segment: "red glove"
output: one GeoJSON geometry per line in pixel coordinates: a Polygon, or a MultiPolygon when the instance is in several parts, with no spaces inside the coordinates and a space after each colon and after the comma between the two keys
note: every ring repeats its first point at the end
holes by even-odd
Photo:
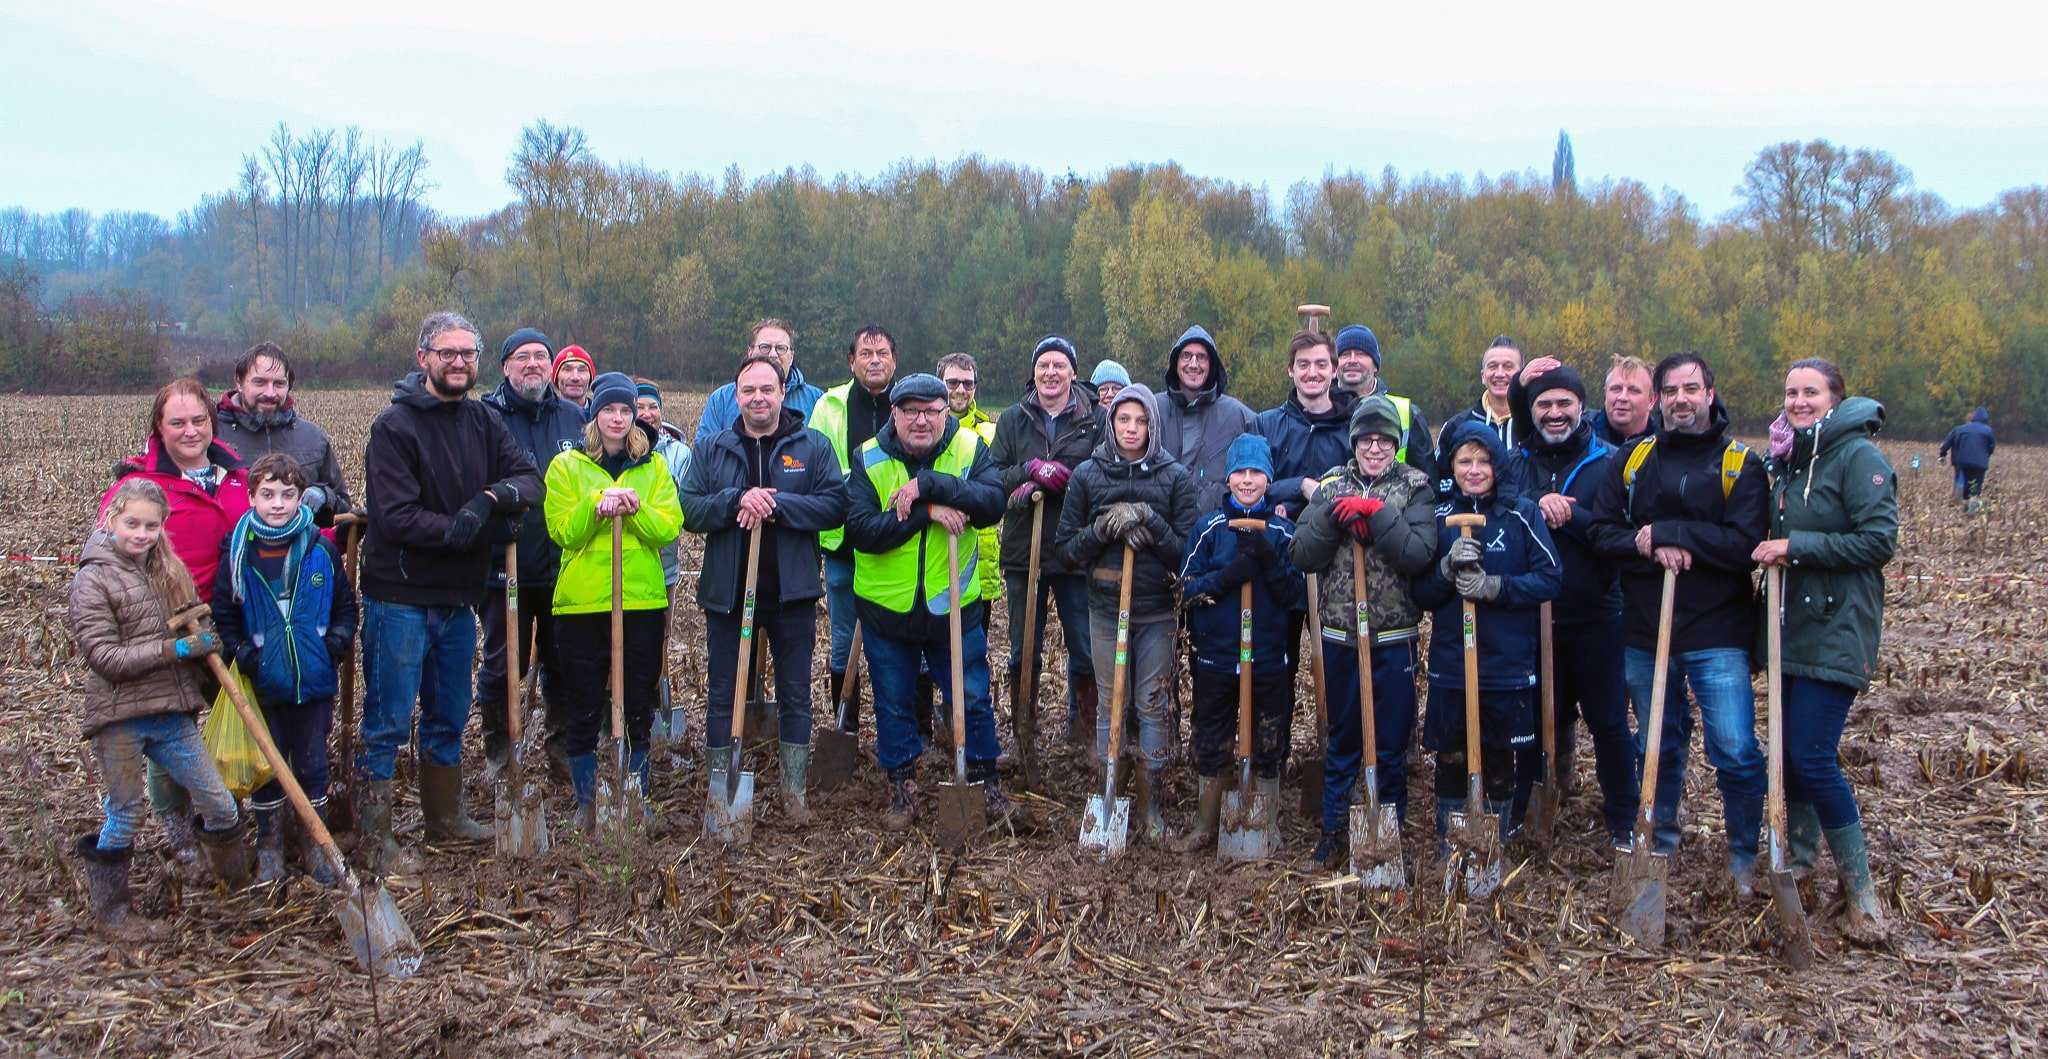
{"type": "Polygon", "coordinates": [[[1337,499],[1333,505],[1333,514],[1337,523],[1362,542],[1370,543],[1372,538],[1369,522],[1384,506],[1382,501],[1375,498],[1355,496],[1345,496],[1337,499]]]}
{"type": "Polygon", "coordinates": [[[1049,492],[1063,492],[1067,485],[1071,475],[1071,470],[1064,465],[1055,461],[1039,459],[1033,459],[1025,464],[1033,480],[1049,492]]]}
{"type": "Polygon", "coordinates": [[[1032,496],[1040,491],[1040,487],[1034,482],[1028,481],[1017,486],[1008,497],[1008,506],[1014,509],[1022,509],[1030,506],[1032,496]]]}

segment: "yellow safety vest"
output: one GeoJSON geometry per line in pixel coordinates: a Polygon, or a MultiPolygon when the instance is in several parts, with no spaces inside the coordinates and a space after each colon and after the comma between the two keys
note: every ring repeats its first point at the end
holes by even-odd
{"type": "MultiPolygon", "coordinates": [[[[890,551],[879,553],[854,550],[854,586],[857,596],[895,613],[909,614],[922,593],[929,614],[944,615],[954,608],[949,597],[946,529],[932,522],[919,533],[890,551]]],[[[912,479],[908,466],[881,450],[878,440],[869,440],[857,452],[883,510],[888,510],[893,493],[912,479]]],[[[972,429],[955,429],[953,438],[932,464],[933,472],[965,479],[984,443],[972,429]]],[[[960,546],[960,605],[972,604],[981,598],[978,547],[971,537],[960,546]]]]}

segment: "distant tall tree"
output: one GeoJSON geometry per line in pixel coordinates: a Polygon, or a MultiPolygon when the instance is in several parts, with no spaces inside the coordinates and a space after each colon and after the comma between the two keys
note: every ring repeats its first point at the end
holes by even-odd
{"type": "Polygon", "coordinates": [[[1561,129],[1553,155],[1552,172],[1552,191],[1555,196],[1565,199],[1574,196],[1577,192],[1574,154],[1569,135],[1561,129]]]}

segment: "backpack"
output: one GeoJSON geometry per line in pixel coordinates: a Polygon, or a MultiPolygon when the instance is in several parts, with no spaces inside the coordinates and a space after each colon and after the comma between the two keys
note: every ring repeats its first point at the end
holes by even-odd
{"type": "MultiPolygon", "coordinates": [[[[1730,438],[1726,443],[1721,458],[1721,488],[1725,502],[1731,494],[1739,477],[1749,450],[1745,443],[1730,438]]],[[[1656,436],[1652,435],[1635,444],[1624,465],[1622,475],[1630,507],[1633,502],[1633,486],[1637,472],[1650,456],[1655,446],[1656,436]]]]}

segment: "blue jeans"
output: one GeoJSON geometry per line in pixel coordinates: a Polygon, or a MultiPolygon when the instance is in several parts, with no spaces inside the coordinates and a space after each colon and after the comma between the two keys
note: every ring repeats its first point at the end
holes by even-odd
{"type": "Polygon", "coordinates": [[[459,765],[462,734],[472,701],[471,666],[477,639],[475,616],[468,607],[421,607],[366,598],[363,604],[364,690],[361,743],[356,765],[359,774],[372,781],[392,780],[397,749],[406,742],[418,706],[420,752],[425,763],[445,767],[459,765]]]}
{"type": "Polygon", "coordinates": [[[238,817],[235,799],[226,789],[205,746],[193,714],[167,713],[124,720],[101,728],[91,738],[106,789],[103,799],[104,821],[97,843],[99,850],[110,851],[128,848],[148,808],[145,761],[153,763],[189,795],[209,830],[217,831],[233,826],[238,817]]]}
{"type": "MultiPolygon", "coordinates": [[[[1405,820],[1407,797],[1405,762],[1418,706],[1414,676],[1417,658],[1417,640],[1374,646],[1371,651],[1376,749],[1376,788],[1381,803],[1395,807],[1398,817],[1405,820]]],[[[1329,742],[1326,753],[1321,827],[1330,832],[1346,828],[1353,789],[1361,770],[1362,741],[1356,648],[1327,639],[1323,642],[1325,681],[1328,698],[1329,742]]]]}
{"type": "Polygon", "coordinates": [[[1787,800],[1814,804],[1823,828],[1832,830],[1858,824],[1860,817],[1854,795],[1839,765],[1838,746],[1857,690],[1846,685],[1789,675],[1784,678],[1784,747],[1785,788],[1787,800]]]}
{"type": "MultiPolygon", "coordinates": [[[[1086,577],[1076,574],[1041,574],[1039,580],[1033,659],[1034,670],[1032,681],[1034,688],[1044,659],[1043,645],[1050,609],[1057,608],[1067,655],[1068,704],[1072,704],[1072,689],[1081,681],[1094,676],[1089,636],[1088,587],[1086,577]]],[[[1004,575],[1009,612],[1008,635],[1012,681],[1022,658],[1024,614],[1027,576],[1023,571],[1007,571],[1004,575]]]]}
{"type": "MultiPolygon", "coordinates": [[[[919,673],[931,672],[949,718],[952,704],[949,645],[943,640],[929,645],[895,640],[879,630],[863,631],[864,655],[874,693],[879,764],[887,771],[913,764],[926,748],[913,718],[912,701],[919,673]]],[[[990,695],[990,679],[985,625],[978,623],[962,629],[963,682],[965,687],[966,758],[976,774],[991,772],[1000,753],[990,695]]]]}
{"type": "Polygon", "coordinates": [[[854,570],[851,558],[842,559],[826,555],[823,564],[830,637],[829,667],[832,672],[843,673],[847,668],[853,629],[856,622],[856,598],[854,588],[854,570]]]}
{"type": "MultiPolygon", "coordinates": [[[[1733,857],[1755,858],[1766,783],[1764,757],[1755,736],[1754,696],[1749,673],[1749,652],[1740,648],[1714,648],[1673,654],[1669,664],[1654,817],[1656,849],[1674,853],[1679,842],[1678,813],[1687,749],[1693,725],[1683,694],[1688,685],[1699,706],[1707,758],[1716,771],[1717,784],[1722,794],[1728,845],[1733,857]]],[[[1639,754],[1644,751],[1654,672],[1654,651],[1631,647],[1625,649],[1626,682],[1638,724],[1635,743],[1639,754]]]]}

